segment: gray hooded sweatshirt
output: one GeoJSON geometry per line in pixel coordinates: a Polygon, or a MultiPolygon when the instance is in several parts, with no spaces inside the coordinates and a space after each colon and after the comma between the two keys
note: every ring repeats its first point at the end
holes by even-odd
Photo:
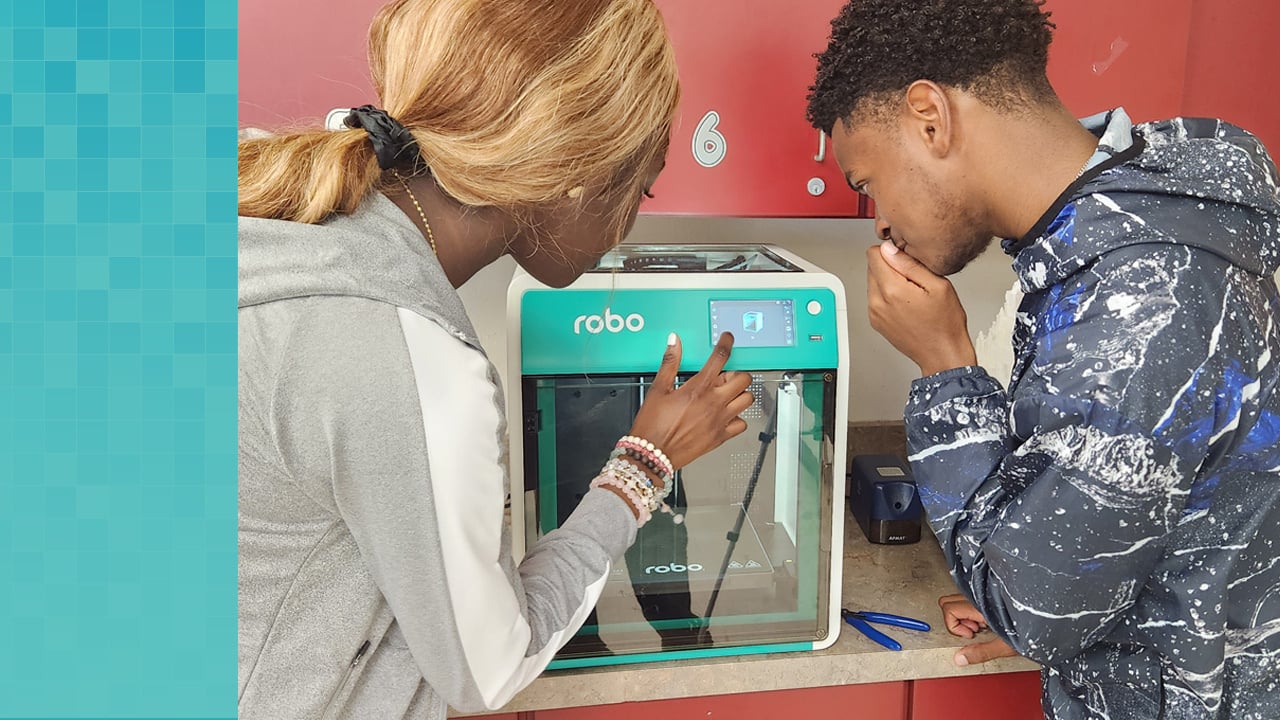
{"type": "Polygon", "coordinates": [[[383,195],[373,193],[354,214],[316,225],[241,217],[239,237],[239,713],[241,720],[444,718],[447,704],[466,712],[499,708],[540,673],[592,610],[613,561],[634,541],[637,523],[625,503],[607,490],[591,490],[561,529],[547,535],[515,566],[503,507],[508,491],[504,405],[497,374],[483,352],[459,299],[414,223],[383,195]]]}
{"type": "Polygon", "coordinates": [[[1067,190],[1026,237],[1004,242],[1025,293],[1013,337],[1014,364],[1008,390],[979,367],[954,369],[915,381],[906,410],[909,456],[929,518],[958,583],[996,631],[1020,652],[1044,665],[1044,710],[1054,720],[1280,719],[1280,299],[1273,276],[1280,267],[1280,203],[1276,167],[1254,136],[1221,121],[1183,119],[1133,126],[1121,109],[1084,121],[1101,138],[1094,166],[1067,190]]]}

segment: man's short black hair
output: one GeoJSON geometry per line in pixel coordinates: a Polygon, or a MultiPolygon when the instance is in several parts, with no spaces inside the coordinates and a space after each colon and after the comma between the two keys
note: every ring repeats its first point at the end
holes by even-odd
{"type": "Polygon", "coordinates": [[[1041,7],[1044,0],[851,0],[832,22],[831,36],[826,51],[818,55],[817,77],[808,97],[808,120],[817,128],[830,134],[836,121],[848,118],[866,98],[873,104],[895,95],[919,79],[966,90],[993,107],[1007,110],[1053,96],[1045,74],[1048,49],[1054,27],[1041,7]]]}

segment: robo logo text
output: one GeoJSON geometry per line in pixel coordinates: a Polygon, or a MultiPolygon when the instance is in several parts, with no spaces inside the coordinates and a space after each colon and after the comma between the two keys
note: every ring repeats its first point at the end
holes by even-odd
{"type": "Polygon", "coordinates": [[[645,574],[665,574],[673,572],[679,573],[688,572],[699,572],[704,569],[702,565],[697,563],[692,563],[687,565],[683,564],[674,563],[665,565],[649,566],[645,569],[645,574]]]}
{"type": "Polygon", "coordinates": [[[644,328],[645,320],[640,314],[634,313],[625,316],[612,313],[610,309],[606,308],[603,315],[579,315],[574,322],[574,334],[581,334],[584,329],[591,334],[597,334],[606,331],[617,334],[625,330],[631,332],[639,332],[644,328]]]}

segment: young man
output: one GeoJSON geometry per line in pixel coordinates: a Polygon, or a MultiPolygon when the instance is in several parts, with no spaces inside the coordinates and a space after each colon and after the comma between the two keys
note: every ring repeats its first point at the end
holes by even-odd
{"type": "MultiPolygon", "coordinates": [[[[836,20],[810,96],[809,119],[831,135],[835,155],[851,186],[875,199],[882,244],[867,251],[871,325],[921,368],[905,409],[910,459],[931,523],[962,592],[994,631],[1020,653],[1044,665],[1044,711],[1051,718],[1280,718],[1280,298],[1273,276],[1280,267],[1280,203],[1275,165],[1255,137],[1222,121],[1181,119],[1134,126],[1121,108],[1078,122],[1059,101],[1044,74],[1052,25],[1035,0],[853,0],[836,20]],[[1007,391],[977,364],[960,302],[946,276],[960,270],[999,236],[1025,293],[1012,343],[1016,358],[1007,391]]],[[[949,627],[970,637],[977,624],[949,611],[949,627]]]]}

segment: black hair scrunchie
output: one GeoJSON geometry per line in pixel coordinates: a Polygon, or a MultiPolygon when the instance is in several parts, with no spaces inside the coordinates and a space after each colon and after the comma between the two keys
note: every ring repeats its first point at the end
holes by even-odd
{"type": "Polygon", "coordinates": [[[383,170],[398,168],[411,168],[418,157],[418,150],[416,142],[411,133],[400,123],[390,116],[386,112],[371,105],[364,105],[352,109],[344,119],[344,125],[351,128],[364,129],[368,134],[374,149],[379,166],[383,170]]]}

